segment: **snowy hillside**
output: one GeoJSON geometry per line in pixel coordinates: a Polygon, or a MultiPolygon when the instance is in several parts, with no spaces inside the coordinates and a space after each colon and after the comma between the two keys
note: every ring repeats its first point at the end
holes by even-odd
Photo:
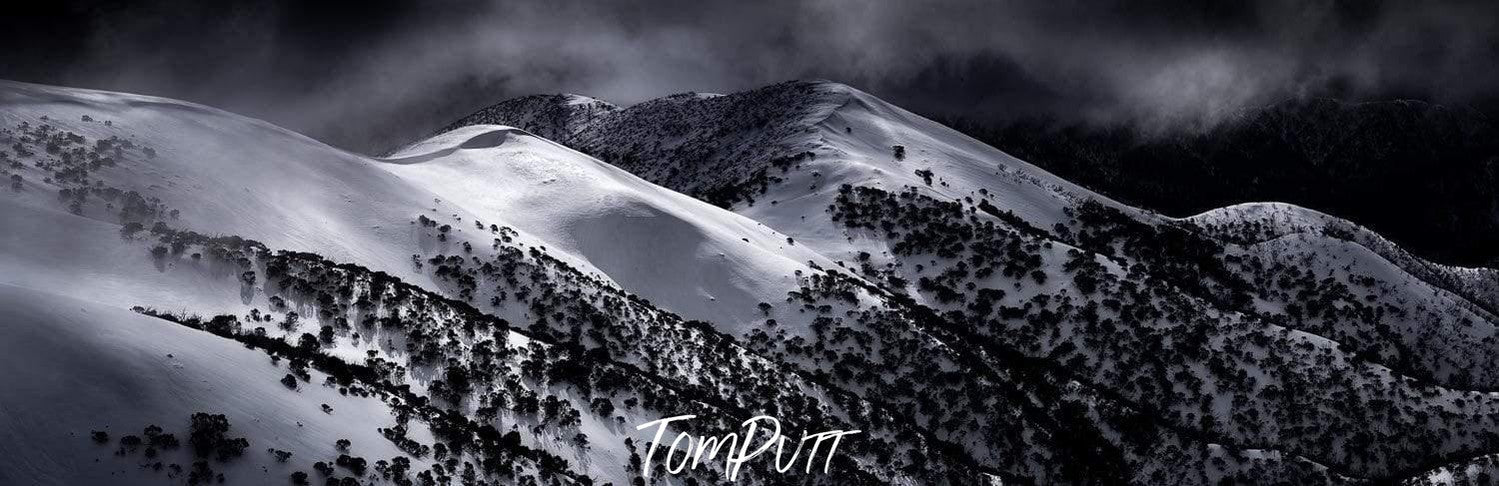
{"type": "MultiPolygon", "coordinates": [[[[291,396],[319,387],[318,369],[339,376],[323,386],[378,394],[390,409],[388,422],[351,417],[339,427],[361,427],[401,449],[404,465],[315,472],[299,461],[295,473],[407,480],[461,476],[476,466],[488,480],[545,476],[628,484],[639,437],[628,425],[683,412],[699,412],[724,428],[761,410],[790,422],[834,426],[856,418],[889,425],[864,429],[933,462],[919,471],[901,470],[870,460],[867,446],[850,453],[854,462],[836,464],[844,477],[977,477],[976,464],[928,444],[936,439],[840,390],[827,390],[736,346],[711,328],[688,322],[622,290],[614,279],[658,284],[629,290],[707,314],[715,300],[739,304],[748,313],[758,312],[758,297],[785,295],[803,265],[775,250],[785,239],[752,221],[657,187],[549,142],[497,128],[491,144],[443,147],[441,139],[425,146],[443,154],[428,160],[373,160],[339,151],[262,123],[199,106],[152,98],[9,83],[4,86],[5,164],[3,283],[45,295],[66,295],[121,312],[130,309],[266,351],[267,363],[290,363],[279,380],[271,370],[265,385],[291,396]],[[447,187],[447,172],[479,159],[470,180],[507,185],[504,198],[470,187],[447,187]],[[587,218],[619,218],[602,234],[587,218]],[[423,438],[423,424],[440,425],[443,432],[423,438]],[[663,280],[668,271],[702,278],[663,280]],[[514,223],[493,211],[514,211],[514,223]]],[[[32,421],[20,432],[49,439],[27,454],[38,464],[70,464],[78,447],[58,432],[92,447],[89,436],[32,421]]],[[[205,461],[205,466],[237,470],[292,470],[270,452],[205,461]]],[[[300,434],[291,444],[320,444],[291,457],[317,457],[339,437],[316,430],[300,434]]],[[[19,482],[70,483],[52,465],[19,471],[19,482]]],[[[45,414],[44,401],[27,401],[6,409],[7,418],[45,414]]],[[[30,366],[67,370],[60,353],[34,355],[30,366]]],[[[277,408],[239,408],[252,421],[283,415],[277,408]]],[[[249,451],[263,450],[264,436],[250,436],[249,451]]],[[[121,464],[106,464],[86,477],[118,471],[121,464]]],[[[217,401],[188,404],[214,415],[217,401]]],[[[762,476],[763,464],[746,472],[762,476]]]]}
{"type": "Polygon", "coordinates": [[[760,316],[757,303],[778,300],[797,286],[796,275],[810,271],[809,262],[825,265],[832,263],[810,250],[786,243],[786,236],[754,221],[649,183],[622,170],[562,146],[516,129],[478,124],[456,130],[403,149],[384,161],[381,167],[423,189],[444,194],[446,202],[473,214],[502,215],[507,223],[548,243],[548,249],[579,257],[617,283],[687,318],[715,321],[737,328],[760,316]]]}
{"type": "MultiPolygon", "coordinates": [[[[928,308],[941,316],[930,325],[952,329],[965,348],[1061,366],[1067,377],[1147,414],[1161,426],[1216,443],[1295,454],[1326,466],[1343,477],[1383,480],[1408,477],[1439,463],[1493,451],[1495,424],[1482,416],[1495,407],[1492,361],[1485,351],[1494,341],[1493,271],[1439,266],[1420,260],[1357,225],[1294,208],[1279,212],[1226,210],[1177,221],[1122,206],[850,87],[824,82],[793,82],[721,97],[673,96],[572,123],[563,142],[654,181],[730,208],[837,262],[840,272],[878,283],[895,296],[892,307],[928,308]]],[[[844,353],[830,363],[810,364],[839,376],[891,376],[885,349],[865,344],[887,330],[870,324],[878,316],[836,306],[814,325],[816,353],[828,348],[844,353]]],[[[807,345],[786,338],[783,330],[751,337],[769,353],[805,354],[807,345]]],[[[892,398],[911,383],[871,389],[861,379],[841,383],[892,398]]],[[[946,434],[984,435],[985,420],[965,428],[938,428],[946,434]]],[[[815,307],[835,302],[804,290],[792,297],[815,307]]],[[[1140,472],[1132,452],[1116,443],[1122,468],[1140,472]]],[[[974,393],[982,385],[967,383],[947,391],[974,393]]],[[[973,454],[987,440],[973,437],[973,454]]],[[[489,122],[508,122],[491,111],[489,122]]]]}
{"type": "Polygon", "coordinates": [[[724,482],[722,461],[678,474],[643,460],[650,437],[635,425],[687,413],[702,421],[673,431],[730,431],[755,414],[777,416],[792,430],[858,429],[825,474],[754,463],[737,480],[753,483],[1274,483],[1426,482],[1482,473],[1499,447],[1499,374],[1488,355],[1495,342],[1496,278],[1492,271],[1431,265],[1353,223],[1282,204],[1243,205],[1179,220],[1119,204],[854,88],[827,82],[790,82],[730,95],[681,94],[624,108],[577,95],[525,97],[496,105],[379,159],[351,154],[258,121],[170,99],[0,82],[0,357],[14,371],[0,384],[23,393],[0,396],[0,426],[24,440],[6,449],[0,483],[62,484],[85,482],[275,484],[283,481],[415,484],[638,484],[647,472],[672,484],[724,482]]]}
{"type": "MultiPolygon", "coordinates": [[[[371,425],[393,426],[397,423],[388,406],[379,399],[344,393],[330,387],[310,386],[291,394],[278,382],[288,368],[236,343],[117,307],[0,284],[0,307],[5,310],[5,325],[0,327],[0,357],[12,377],[6,381],[7,392],[0,397],[0,424],[9,439],[0,448],[7,464],[0,471],[3,484],[144,484],[183,483],[200,471],[193,466],[192,415],[203,410],[227,416],[228,436],[248,439],[242,460],[203,462],[210,473],[202,483],[213,482],[220,473],[232,484],[279,484],[295,470],[311,471],[314,461],[334,462],[340,454],[367,458],[371,469],[376,461],[406,456],[371,425]],[[144,430],[153,425],[176,438],[177,445],[155,440],[144,430]],[[277,460],[267,449],[297,451],[286,460],[277,460]],[[146,440],[132,447],[125,437],[146,440]],[[348,439],[352,445],[339,448],[337,440],[348,439]]],[[[419,459],[412,466],[424,470],[429,460],[419,459]]],[[[320,383],[326,375],[313,370],[312,378],[320,383]]],[[[413,435],[430,437],[419,424],[413,435]]]]}

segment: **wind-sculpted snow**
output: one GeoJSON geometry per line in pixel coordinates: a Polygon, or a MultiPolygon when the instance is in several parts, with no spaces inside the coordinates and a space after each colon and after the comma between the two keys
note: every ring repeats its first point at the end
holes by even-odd
{"type": "Polygon", "coordinates": [[[759,316],[758,303],[777,300],[795,287],[798,274],[811,271],[809,263],[828,265],[832,262],[803,247],[787,244],[786,236],[752,220],[652,184],[622,170],[572,150],[512,128],[478,125],[460,128],[394,153],[382,168],[424,189],[445,194],[445,202],[473,214],[502,215],[510,224],[547,242],[549,250],[579,256],[618,284],[688,318],[717,321],[733,334],[759,316]]]}
{"type": "Polygon", "coordinates": [[[0,384],[55,399],[3,396],[0,419],[35,448],[10,448],[0,482],[158,481],[263,483],[355,479],[365,483],[632,483],[642,478],[723,482],[735,468],[721,456],[679,474],[668,471],[636,425],[689,414],[665,435],[720,436],[763,414],[796,431],[860,430],[842,440],[828,470],[777,472],[770,461],[747,463],[737,480],[749,483],[1345,483],[1481,479],[1499,446],[1499,389],[1492,359],[1495,280],[1489,270],[1433,266],[1351,223],[1289,207],[1244,205],[1178,221],[1124,206],[855,89],[828,82],[790,82],[732,95],[678,95],[625,108],[574,95],[530,97],[499,104],[378,160],[343,152],[254,120],[172,100],[8,83],[0,91],[0,296],[8,363],[21,371],[0,384]],[[169,445],[191,435],[197,447],[169,445]]]}

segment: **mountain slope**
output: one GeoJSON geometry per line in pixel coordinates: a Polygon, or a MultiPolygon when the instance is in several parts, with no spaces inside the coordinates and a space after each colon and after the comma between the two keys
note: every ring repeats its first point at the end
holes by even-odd
{"type": "MultiPolygon", "coordinates": [[[[425,390],[433,378],[432,363],[411,362],[411,344],[448,333],[435,321],[415,334],[393,333],[376,342],[364,336],[372,331],[349,327],[369,316],[346,285],[317,290],[289,280],[283,268],[233,242],[253,238],[282,250],[310,252],[371,267],[370,281],[394,278],[417,285],[434,297],[467,297],[523,323],[554,314],[529,305],[537,291],[557,300],[570,287],[520,282],[482,289],[441,270],[455,265],[442,254],[497,255],[578,267],[600,281],[579,280],[610,289],[615,285],[585,259],[558,251],[543,253],[538,249],[551,245],[519,232],[497,215],[481,219],[497,226],[479,229],[481,218],[440,202],[449,199],[386,172],[383,163],[344,153],[264,124],[201,107],[152,98],[16,84],[5,85],[6,177],[15,176],[3,199],[3,282],[49,293],[73,295],[120,310],[142,305],[193,323],[191,316],[234,316],[251,339],[255,327],[296,344],[299,337],[326,335],[322,351],[357,365],[374,356],[401,364],[397,375],[425,390]],[[180,233],[175,228],[189,228],[202,233],[180,233]],[[212,235],[231,235],[226,244],[212,235]]],[[[587,472],[623,483],[628,453],[618,444],[630,434],[613,426],[593,428],[599,458],[587,472]]],[[[694,359],[688,351],[663,352],[659,359],[675,363],[694,359]]],[[[572,458],[576,447],[565,439],[551,446],[572,458]]],[[[307,433],[308,440],[331,444],[339,437],[307,433]]],[[[746,245],[725,246],[724,252],[738,256],[746,245]]],[[[371,434],[380,424],[369,420],[358,425],[371,434]]],[[[247,411],[252,418],[276,413],[267,409],[247,411]]],[[[587,410],[591,405],[581,397],[572,410],[587,410]]],[[[393,307],[392,322],[405,321],[398,307],[393,307]]],[[[266,455],[253,454],[251,463],[266,464],[266,455]]],[[[36,366],[68,366],[42,359],[36,366]]],[[[672,286],[641,291],[677,292],[672,286]]],[[[524,348],[529,340],[516,337],[514,345],[524,348]]],[[[723,256],[702,255],[711,265],[723,256]]],[[[644,349],[631,348],[642,364],[644,349]]],[[[670,255],[691,262],[691,255],[670,255]]]]}
{"type": "MultiPolygon", "coordinates": [[[[395,425],[390,409],[378,399],[341,394],[333,388],[307,387],[299,393],[287,393],[278,381],[287,371],[258,352],[229,341],[112,306],[0,284],[0,308],[5,309],[5,325],[0,327],[0,360],[7,368],[6,393],[0,396],[0,425],[8,439],[0,448],[7,467],[0,468],[0,481],[9,484],[159,484],[190,475],[195,458],[188,450],[190,416],[199,411],[227,415],[230,435],[247,438],[252,446],[243,454],[251,459],[224,464],[209,460],[212,470],[236,484],[280,484],[293,470],[310,470],[313,462],[330,460],[345,452],[380,460],[404,455],[370,425],[395,425]],[[91,431],[102,431],[115,439],[144,435],[142,429],[155,424],[180,439],[181,447],[163,447],[155,458],[145,451],[153,446],[126,447],[91,440],[91,431]],[[268,458],[267,448],[297,452],[285,462],[268,458]],[[349,439],[354,446],[344,451],[334,445],[337,439],[349,439]]],[[[412,432],[425,437],[424,426],[412,432]]]]}
{"type": "Polygon", "coordinates": [[[761,314],[757,303],[778,300],[796,286],[796,274],[812,271],[807,264],[831,264],[815,252],[786,243],[786,237],[758,223],[672,191],[662,189],[624,171],[551,142],[512,128],[478,125],[452,131],[395,152],[381,167],[419,187],[446,195],[445,202],[476,214],[501,215],[514,227],[547,241],[549,250],[578,256],[619,284],[689,318],[719,322],[732,334],[761,314]]]}
{"type": "MultiPolygon", "coordinates": [[[[734,347],[733,340],[626,293],[590,262],[615,250],[564,239],[554,244],[517,230],[515,226],[555,224],[575,213],[556,212],[554,220],[522,213],[514,227],[499,214],[474,215],[443,201],[459,201],[485,212],[516,202],[458,190],[452,197],[421,188],[444,186],[422,178],[412,184],[388,171],[461,162],[470,148],[454,147],[457,158],[401,166],[347,154],[252,120],[170,100],[18,84],[5,85],[5,175],[14,181],[3,199],[3,283],[49,294],[72,294],[112,309],[139,308],[142,313],[253,346],[291,363],[291,373],[271,385],[294,393],[315,383],[305,369],[324,369],[346,386],[380,393],[395,417],[413,417],[411,431],[379,432],[417,467],[390,474],[403,478],[457,473],[418,459],[478,441],[480,449],[450,456],[446,468],[483,467],[488,479],[533,477],[542,473],[625,484],[632,474],[629,424],[696,410],[723,429],[759,410],[808,427],[837,427],[845,417],[870,424],[864,433],[892,443],[899,437],[920,469],[870,459],[869,449],[861,447],[837,465],[841,478],[978,478],[973,461],[943,452],[934,437],[880,408],[734,347]],[[430,439],[419,435],[420,422],[443,430],[430,439]],[[603,252],[584,257],[547,247],[603,252]]],[[[542,162],[576,170],[562,186],[678,222],[721,251],[697,256],[709,268],[788,261],[744,241],[767,241],[769,232],[719,209],[676,196],[571,152],[540,142],[518,139],[509,144],[540,150],[510,163],[542,162]]],[[[252,454],[229,468],[280,468],[273,455],[252,454]]],[[[658,237],[650,232],[608,234],[628,248],[647,248],[652,239],[630,245],[626,236],[658,237]]],[[[38,454],[70,457],[71,444],[46,442],[38,454]]],[[[631,289],[646,294],[701,296],[668,287],[631,289]]],[[[48,355],[31,358],[32,367],[71,366],[48,355]]],[[[21,482],[43,481],[56,471],[43,467],[25,474],[21,482]]],[[[16,403],[18,413],[43,414],[43,402],[16,403]]],[[[338,438],[311,430],[301,440],[331,444],[338,438]]],[[[561,225],[535,228],[547,236],[571,234],[561,225]]],[[[345,423],[374,432],[380,422],[345,423]]],[[[248,409],[252,421],[277,411],[248,409]]],[[[543,189],[511,184],[510,189],[544,194],[543,189]]],[[[561,206],[535,206],[527,211],[564,210],[561,206]]],[[[251,447],[263,447],[264,437],[252,436],[251,447]]],[[[695,473],[703,481],[716,472],[695,473]]]]}
{"type": "MultiPolygon", "coordinates": [[[[144,97],[66,91],[32,85],[7,85],[5,122],[15,127],[26,122],[32,133],[11,133],[10,140],[61,136],[62,129],[39,133],[41,126],[65,124],[70,132],[90,140],[115,138],[152,149],[154,156],[136,159],[89,147],[113,163],[96,167],[92,177],[112,182],[116,192],[134,191],[178,212],[176,220],[193,222],[192,229],[209,234],[232,234],[260,240],[274,247],[315,252],[336,259],[360,262],[428,287],[436,284],[412,267],[412,253],[463,253],[462,246],[489,247],[498,236],[491,225],[518,231],[516,241],[552,249],[552,254],[582,269],[610,278],[610,271],[636,284],[630,289],[690,318],[738,321],[757,313],[756,303],[781,296],[794,285],[786,280],[817,256],[794,248],[783,254],[784,238],[724,211],[712,214],[716,209],[642,183],[582,155],[540,142],[519,149],[457,146],[431,149],[456,151],[438,163],[391,166],[332,149],[284,130],[200,106],[144,97]],[[510,182],[499,201],[485,200],[475,185],[449,198],[440,179],[402,179],[403,172],[457,164],[476,158],[464,152],[495,153],[511,167],[529,171],[519,185],[510,182]],[[579,218],[611,219],[629,228],[606,229],[596,224],[580,225],[579,218]],[[702,274],[702,279],[686,283],[668,276],[702,274]],[[450,226],[452,233],[434,241],[439,226],[450,226]],[[416,223],[422,215],[437,223],[428,228],[416,223]],[[556,204],[578,194],[573,207],[556,204]],[[611,266],[607,272],[589,263],[594,261],[611,266]],[[541,241],[531,236],[532,230],[546,235],[541,241]],[[622,223],[650,222],[654,227],[622,223]],[[78,122],[83,115],[99,121],[78,122]],[[104,125],[112,117],[118,124],[104,125]]],[[[58,190],[38,188],[16,193],[24,205],[52,206],[58,190]]],[[[83,197],[103,204],[84,205],[81,215],[97,220],[118,221],[99,196],[83,197]]],[[[49,174],[17,169],[25,188],[42,182],[49,174]]],[[[489,177],[515,177],[514,171],[489,177]]]]}
{"type": "MultiPolygon", "coordinates": [[[[1412,257],[1365,229],[1331,217],[1314,228],[1276,223],[1272,213],[1228,211],[1181,221],[1127,207],[1057,178],[981,143],[848,87],[822,82],[793,82],[716,98],[676,96],[609,113],[572,128],[563,142],[652,180],[724,206],[774,228],[896,296],[895,308],[929,308],[939,316],[927,328],[954,331],[966,347],[1064,366],[1075,380],[1145,412],[1163,426],[1246,448],[1270,447],[1301,455],[1350,477],[1384,480],[1406,477],[1441,462],[1493,450],[1493,424],[1480,417],[1494,407],[1492,371],[1484,350],[1494,341],[1492,276],[1480,270],[1444,267],[1412,257]],[[1431,421],[1456,410],[1468,418],[1431,421]],[[1264,238],[1266,231],[1295,238],[1264,238]],[[752,130],[753,136],[719,136],[752,130]],[[1331,445],[1358,444],[1357,451],[1331,445]]],[[[882,348],[865,345],[882,331],[863,327],[879,317],[837,305],[837,293],[804,288],[798,295],[827,318],[814,322],[813,334],[771,329],[751,338],[772,353],[834,352],[818,366],[837,376],[891,376],[882,348]]],[[[881,396],[901,396],[909,382],[874,391],[881,396]]]]}
{"type": "MultiPolygon", "coordinates": [[[[94,390],[63,415],[75,429],[108,395],[107,375],[65,344],[82,338],[111,368],[140,370],[142,415],[107,415],[117,421],[158,420],[198,405],[234,424],[214,448],[234,449],[243,429],[248,453],[200,459],[229,480],[256,482],[296,472],[399,483],[456,480],[627,484],[640,478],[645,437],[631,425],[685,413],[703,421],[674,431],[729,431],[754,414],[770,414],[801,430],[860,429],[825,475],[775,472],[766,462],[752,465],[740,479],[754,483],[1049,483],[1390,482],[1428,477],[1499,450],[1499,401],[1487,350],[1494,341],[1492,274],[1426,263],[1355,224],[1292,207],[1242,206],[1177,220],[1120,204],[851,87],[825,82],[793,82],[731,95],[680,95],[621,109],[577,97],[538,97],[498,107],[379,160],[346,153],[253,120],[172,100],[12,83],[0,84],[0,168],[12,183],[0,197],[0,297],[20,310],[3,315],[18,368],[75,381],[38,384],[22,373],[0,384],[63,396],[66,382],[94,390]],[[188,378],[221,380],[277,398],[243,405],[195,383],[171,382],[156,364],[175,342],[193,346],[188,378]],[[322,428],[241,427],[324,397],[313,415],[322,428]],[[603,160],[501,125],[508,116],[603,160]],[[346,454],[335,441],[346,430],[380,445],[346,454]]],[[[68,439],[33,420],[13,427],[40,446],[28,451],[18,482],[92,480],[138,465],[135,442],[112,433],[104,447],[128,452],[111,463],[78,456],[96,446],[84,434],[68,439]]],[[[46,416],[49,402],[12,398],[1,418],[46,416]]],[[[721,465],[684,472],[698,483],[724,479],[721,465]]]]}

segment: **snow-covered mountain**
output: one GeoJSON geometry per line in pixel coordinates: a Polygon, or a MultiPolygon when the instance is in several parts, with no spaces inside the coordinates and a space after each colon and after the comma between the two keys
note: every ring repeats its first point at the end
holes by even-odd
{"type": "Polygon", "coordinates": [[[725,482],[721,461],[677,475],[642,463],[650,437],[634,426],[664,417],[698,414],[693,433],[730,432],[754,414],[777,416],[793,430],[859,429],[826,474],[751,464],[738,480],[757,483],[1138,483],[1431,481],[1486,472],[1499,448],[1499,379],[1487,354],[1495,341],[1496,279],[1490,271],[1434,265],[1347,221],[1282,204],[1242,205],[1177,220],[1122,205],[853,88],[829,82],[791,82],[731,95],[681,94],[625,108],[577,95],[527,97],[498,104],[379,159],[348,153],[267,124],[194,104],[150,97],[0,82],[0,290],[8,389],[25,392],[0,397],[0,425],[20,440],[6,450],[0,482],[28,484],[281,481],[639,484],[649,466],[653,481],[725,482]]]}
{"type": "MultiPolygon", "coordinates": [[[[567,143],[669,187],[698,195],[775,228],[860,276],[935,309],[959,327],[978,328],[978,338],[1082,372],[1083,380],[1145,408],[1174,425],[1210,434],[1215,442],[1271,448],[1316,460],[1349,477],[1388,479],[1415,471],[1433,459],[1407,461],[1394,456],[1460,457],[1492,446],[1486,438],[1439,453],[1462,421],[1431,427],[1432,411],[1487,402],[1495,377],[1483,350],[1494,342],[1494,272],[1432,264],[1347,221],[1286,205],[1237,206],[1180,221],[1121,206],[954,132],[849,87],[825,82],[792,82],[722,97],[675,96],[569,123],[567,143]],[[1469,398],[1443,405],[1417,400],[1385,410],[1387,397],[1465,391],[1469,398]],[[1283,395],[1286,386],[1305,387],[1308,379],[1327,396],[1283,395]],[[1382,375],[1397,377],[1389,389],[1377,389],[1382,375]],[[762,138],[729,135],[749,131],[762,138]]],[[[488,122],[508,123],[511,119],[490,110],[488,122]]]]}

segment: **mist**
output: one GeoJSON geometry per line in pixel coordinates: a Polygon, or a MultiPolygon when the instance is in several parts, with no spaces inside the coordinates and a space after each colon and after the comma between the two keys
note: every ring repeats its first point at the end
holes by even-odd
{"type": "Polygon", "coordinates": [[[573,92],[626,105],[677,92],[731,92],[795,78],[824,78],[852,85],[919,113],[999,122],[1020,117],[1042,117],[1070,122],[1121,124],[1153,132],[1203,129],[1244,108],[1298,96],[1329,96],[1348,99],[1415,98],[1446,104],[1488,103],[1499,88],[1499,11],[1493,4],[1312,1],[1221,6],[1190,2],[1132,2],[1108,7],[1079,2],[983,2],[977,1],[871,2],[846,0],[742,2],[392,2],[146,2],[122,4],[72,2],[16,7],[1,25],[0,78],[139,93],[185,99],[261,118],[346,149],[369,153],[399,145],[491,103],[525,94],[573,92]]]}

